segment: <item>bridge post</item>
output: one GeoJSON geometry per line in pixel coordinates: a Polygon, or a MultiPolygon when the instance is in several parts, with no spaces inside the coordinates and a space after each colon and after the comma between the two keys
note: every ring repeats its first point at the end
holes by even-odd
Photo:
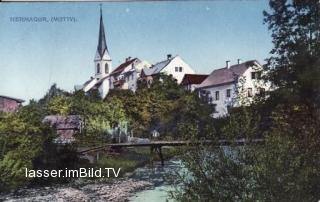
{"type": "Polygon", "coordinates": [[[150,162],[152,168],[153,166],[153,156],[155,148],[151,145],[150,148],[150,162]]]}
{"type": "Polygon", "coordinates": [[[158,154],[160,158],[161,162],[161,165],[164,166],[164,159],[163,158],[161,146],[158,146],[158,154]]]}
{"type": "Polygon", "coordinates": [[[162,153],[161,145],[151,145],[150,148],[150,161],[153,167],[153,158],[154,152],[157,154],[161,161],[161,165],[164,166],[164,161],[162,153]]]}

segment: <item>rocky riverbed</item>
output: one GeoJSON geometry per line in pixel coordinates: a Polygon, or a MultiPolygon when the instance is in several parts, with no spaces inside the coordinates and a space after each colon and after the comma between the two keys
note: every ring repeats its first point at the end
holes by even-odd
{"type": "Polygon", "coordinates": [[[3,195],[0,194],[0,201],[25,202],[61,202],[68,201],[66,202],[107,201],[117,202],[132,201],[152,201],[163,202],[168,201],[167,198],[168,183],[165,176],[171,173],[171,171],[181,169],[181,161],[174,159],[165,162],[165,166],[163,167],[160,162],[154,162],[153,166],[146,166],[138,168],[133,173],[128,173],[122,178],[117,178],[112,180],[104,181],[102,179],[94,181],[87,181],[80,179],[78,179],[71,183],[64,185],[60,185],[47,187],[31,188],[23,188],[9,194],[3,195]]]}
{"type": "Polygon", "coordinates": [[[112,181],[106,182],[102,182],[92,183],[84,185],[74,185],[55,187],[48,187],[25,189],[21,189],[13,193],[8,194],[0,197],[0,201],[21,202],[32,202],[47,202],[57,201],[61,202],[65,201],[72,202],[101,201],[110,201],[117,202],[128,201],[128,198],[135,192],[153,187],[153,184],[147,181],[138,180],[127,178],[123,179],[117,179],[112,181]]]}

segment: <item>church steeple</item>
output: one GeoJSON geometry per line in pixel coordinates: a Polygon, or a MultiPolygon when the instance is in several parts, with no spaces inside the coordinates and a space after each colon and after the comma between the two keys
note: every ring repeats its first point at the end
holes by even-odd
{"type": "Polygon", "coordinates": [[[105,34],[103,21],[102,12],[101,3],[100,5],[100,23],[99,34],[98,45],[97,50],[100,55],[101,58],[106,50],[108,53],[108,51],[105,34]]]}
{"type": "Polygon", "coordinates": [[[111,71],[112,67],[112,60],[109,54],[109,52],[107,46],[105,33],[103,21],[102,9],[102,5],[100,3],[100,18],[99,33],[98,44],[95,59],[94,58],[95,66],[95,77],[99,79],[104,77],[108,75],[111,71]]]}

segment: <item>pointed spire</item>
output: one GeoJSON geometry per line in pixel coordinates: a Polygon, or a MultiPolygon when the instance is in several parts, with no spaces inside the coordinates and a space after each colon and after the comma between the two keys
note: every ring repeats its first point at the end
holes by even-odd
{"type": "Polygon", "coordinates": [[[104,29],[102,13],[102,4],[100,4],[100,23],[99,34],[98,45],[97,50],[100,55],[100,57],[103,57],[104,52],[106,51],[108,52],[106,41],[105,33],[104,29]]]}

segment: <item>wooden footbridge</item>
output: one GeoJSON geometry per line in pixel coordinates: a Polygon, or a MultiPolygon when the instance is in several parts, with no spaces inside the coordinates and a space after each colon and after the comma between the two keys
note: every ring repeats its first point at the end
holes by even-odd
{"type": "Polygon", "coordinates": [[[77,151],[81,155],[85,155],[91,153],[97,153],[97,155],[99,151],[106,151],[119,150],[120,148],[141,147],[150,147],[151,154],[155,152],[159,157],[161,161],[161,164],[164,165],[164,159],[162,153],[162,147],[165,146],[173,147],[178,146],[188,146],[207,145],[211,144],[214,146],[222,146],[237,145],[239,146],[247,144],[259,144],[264,142],[264,140],[262,139],[255,139],[249,140],[243,139],[239,139],[234,141],[227,140],[211,141],[213,140],[191,141],[154,141],[139,143],[130,142],[128,143],[120,143],[106,144],[99,146],[94,147],[81,150],[77,151]]]}

